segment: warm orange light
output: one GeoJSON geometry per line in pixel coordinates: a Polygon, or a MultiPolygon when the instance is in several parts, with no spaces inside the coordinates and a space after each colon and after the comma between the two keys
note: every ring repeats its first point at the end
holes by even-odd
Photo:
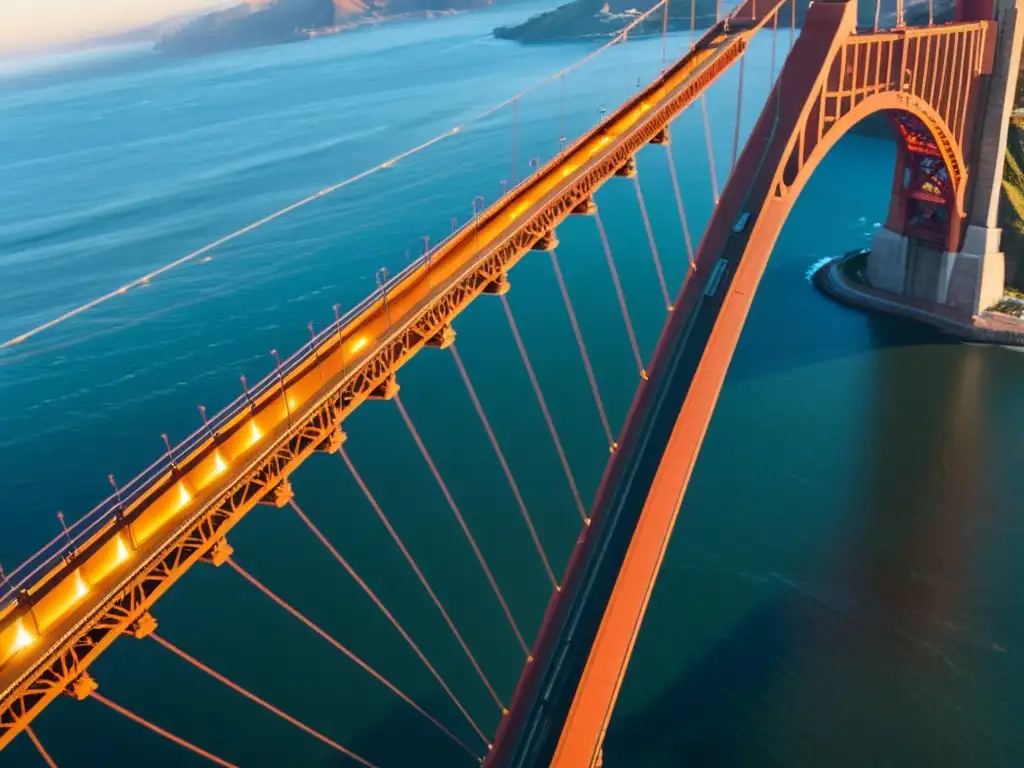
{"type": "Polygon", "coordinates": [[[80,571],[76,571],[76,585],[75,600],[80,599],[88,593],[89,589],[80,571]]]}
{"type": "Polygon", "coordinates": [[[13,646],[11,651],[16,652],[33,644],[35,640],[33,636],[27,631],[22,623],[19,623],[18,628],[13,646]]]}
{"type": "Polygon", "coordinates": [[[191,500],[191,496],[185,487],[184,482],[179,482],[179,499],[178,497],[179,508],[187,505],[191,500]]]}
{"type": "Polygon", "coordinates": [[[213,477],[218,476],[226,470],[227,465],[219,451],[216,451],[214,457],[214,462],[213,477]]]}
{"type": "Polygon", "coordinates": [[[368,343],[368,339],[364,336],[359,336],[352,344],[350,349],[352,353],[356,353],[366,347],[368,343]]]}
{"type": "Polygon", "coordinates": [[[251,421],[250,438],[250,444],[253,444],[260,440],[262,436],[262,433],[258,427],[255,421],[251,421]]]}
{"type": "Polygon", "coordinates": [[[120,535],[117,539],[116,556],[116,563],[119,564],[125,561],[129,556],[129,551],[120,535]]]}
{"type": "Polygon", "coordinates": [[[293,396],[289,395],[287,398],[288,409],[293,412],[296,410],[297,404],[295,399],[293,396]]]}

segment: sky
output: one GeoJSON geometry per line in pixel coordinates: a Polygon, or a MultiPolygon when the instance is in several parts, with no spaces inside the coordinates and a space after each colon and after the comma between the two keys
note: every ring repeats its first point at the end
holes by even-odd
{"type": "Polygon", "coordinates": [[[0,0],[0,51],[13,51],[39,49],[51,45],[62,44],[145,25],[179,14],[228,4],[223,0],[0,0]]]}

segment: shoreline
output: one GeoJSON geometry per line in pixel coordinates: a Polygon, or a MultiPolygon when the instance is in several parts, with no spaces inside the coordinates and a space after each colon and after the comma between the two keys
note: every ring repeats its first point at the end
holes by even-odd
{"type": "Polygon", "coordinates": [[[812,284],[828,297],[854,309],[897,316],[923,323],[961,340],[981,344],[1018,347],[1024,347],[1024,321],[996,313],[984,312],[969,319],[951,312],[942,312],[940,308],[904,299],[895,300],[891,295],[852,280],[845,274],[843,267],[855,258],[865,257],[868,252],[867,248],[849,252],[825,262],[811,274],[812,284]]]}

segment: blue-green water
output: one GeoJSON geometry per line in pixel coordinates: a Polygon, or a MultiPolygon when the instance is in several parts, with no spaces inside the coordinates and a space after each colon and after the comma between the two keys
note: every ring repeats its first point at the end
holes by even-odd
{"type": "MultiPolygon", "coordinates": [[[[836,147],[799,201],[769,264],[686,499],[606,744],[606,766],[1020,765],[1024,635],[1018,592],[1024,543],[1020,521],[1024,358],[1009,351],[944,343],[926,331],[838,307],[814,292],[804,276],[814,261],[867,243],[887,204],[894,152],[881,140],[849,136],[836,147]]],[[[132,47],[2,66],[0,87],[0,337],[8,338],[280,207],[448,129],[581,57],[583,45],[521,47],[489,38],[488,31],[545,7],[527,4],[469,15],[381,28],[295,45],[178,62],[132,47]]],[[[270,370],[269,349],[292,350],[304,341],[309,319],[320,325],[367,294],[378,266],[399,270],[427,234],[435,241],[470,213],[475,194],[492,200],[513,176],[511,116],[507,109],[416,155],[21,345],[0,357],[0,458],[5,489],[0,562],[11,567],[57,531],[56,510],[75,518],[107,494],[106,474],[126,479],[158,456],[162,431],[179,440],[198,425],[197,403],[214,408],[236,396],[241,372],[253,380],[270,370]]],[[[381,765],[471,765],[467,757],[403,703],[227,569],[195,568],[155,608],[162,634],[234,680],[381,765]]],[[[392,404],[363,407],[346,425],[349,452],[504,698],[509,698],[523,659],[481,572],[392,404]]],[[[534,635],[548,595],[544,577],[507,485],[447,353],[418,356],[401,375],[402,397],[490,562],[525,635],[534,635]]],[[[91,670],[110,698],[239,765],[344,765],[345,759],[145,640],[117,642],[91,670]]],[[[471,744],[473,733],[399,636],[290,511],[254,511],[230,537],[240,563],[394,681],[471,744]]],[[[339,459],[318,455],[294,477],[299,502],[406,626],[485,730],[494,730],[499,713],[339,459]]],[[[579,526],[564,478],[498,303],[480,300],[457,325],[458,344],[558,572],[579,526]]],[[[607,450],[548,260],[535,253],[512,272],[512,304],[585,499],[593,496],[607,450]]],[[[520,102],[519,173],[597,120],[660,67],[661,42],[631,42],[520,102]]],[[[561,227],[559,253],[613,425],[621,425],[637,376],[593,221],[582,217],[561,227]]],[[[35,729],[61,766],[200,765],[200,760],[93,703],[61,698],[38,719],[35,729]]],[[[645,358],[649,356],[665,315],[631,183],[615,181],[598,195],[645,358]]],[[[675,291],[687,260],[661,147],[639,157],[640,175],[667,275],[675,291]]],[[[693,232],[701,232],[713,203],[699,110],[675,124],[672,144],[693,232]]],[[[720,181],[730,161],[736,80],[731,72],[708,97],[720,181]]],[[[743,120],[748,130],[768,90],[770,37],[749,52],[743,120]]],[[[20,737],[0,758],[0,766],[38,764],[28,741],[20,737]]],[[[671,56],[687,43],[681,35],[668,41],[671,56]]]]}

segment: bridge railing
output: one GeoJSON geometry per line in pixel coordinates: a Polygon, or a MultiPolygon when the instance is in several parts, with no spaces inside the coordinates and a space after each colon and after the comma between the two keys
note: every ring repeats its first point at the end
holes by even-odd
{"type": "MultiPolygon", "coordinates": [[[[276,368],[214,414],[203,424],[159,458],[78,519],[68,526],[68,534],[60,533],[6,575],[0,587],[0,605],[33,585],[40,576],[57,565],[121,512],[126,510],[157,480],[201,446],[247,407],[250,400],[256,400],[278,384],[278,372],[276,368]]],[[[310,355],[380,298],[380,292],[376,290],[313,336],[281,363],[281,375],[286,376],[296,370],[310,355]]],[[[422,266],[481,216],[482,212],[411,262],[382,285],[386,293],[422,266]]],[[[529,175],[506,194],[510,194],[529,180],[529,175]]]]}

